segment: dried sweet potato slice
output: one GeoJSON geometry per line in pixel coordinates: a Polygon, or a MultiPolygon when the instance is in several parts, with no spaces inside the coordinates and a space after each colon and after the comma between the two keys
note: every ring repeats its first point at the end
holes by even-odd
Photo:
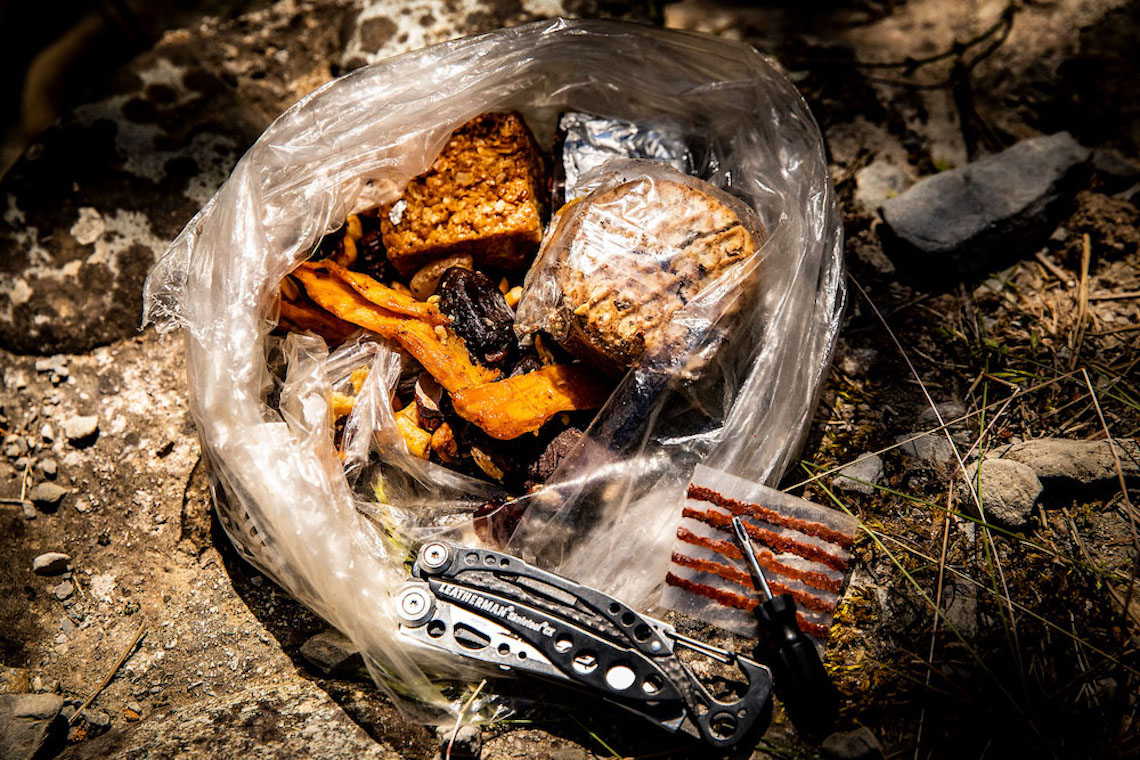
{"type": "Polygon", "coordinates": [[[502,440],[509,440],[538,429],[554,415],[563,412],[597,408],[604,404],[611,387],[594,372],[580,365],[552,364],[539,370],[483,385],[470,387],[452,394],[452,404],[460,416],[479,427],[492,437],[502,440]]]}
{"type": "Polygon", "coordinates": [[[450,392],[493,381],[498,377],[498,372],[473,365],[463,342],[440,326],[434,327],[419,319],[399,316],[367,300],[345,282],[325,269],[302,267],[294,273],[304,286],[309,298],[338,318],[395,341],[421,363],[426,371],[450,392]]]}
{"type": "Polygon", "coordinates": [[[303,302],[287,300],[283,298],[280,303],[280,316],[282,323],[302,331],[306,330],[314,332],[324,338],[329,345],[341,343],[357,330],[356,326],[338,318],[323,309],[303,302]]]}
{"type": "Polygon", "coordinates": [[[332,260],[315,261],[301,264],[301,270],[323,271],[336,277],[346,283],[366,300],[396,314],[420,319],[432,325],[445,325],[449,321],[434,304],[421,301],[384,284],[365,274],[349,270],[332,260]]]}

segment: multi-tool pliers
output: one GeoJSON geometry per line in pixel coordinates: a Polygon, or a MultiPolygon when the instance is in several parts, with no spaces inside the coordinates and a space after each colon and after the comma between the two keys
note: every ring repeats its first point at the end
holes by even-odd
{"type": "Polygon", "coordinates": [[[401,637],[418,645],[476,660],[502,669],[524,671],[603,695],[606,700],[636,713],[670,731],[683,732],[716,747],[729,748],[766,728],[771,712],[772,677],[768,668],[749,658],[677,633],[673,626],[641,614],[612,597],[526,563],[513,556],[485,549],[460,547],[441,541],[430,541],[421,547],[410,579],[395,598],[401,637]],[[740,680],[733,693],[714,696],[677,655],[681,647],[738,669],[740,680]]]}

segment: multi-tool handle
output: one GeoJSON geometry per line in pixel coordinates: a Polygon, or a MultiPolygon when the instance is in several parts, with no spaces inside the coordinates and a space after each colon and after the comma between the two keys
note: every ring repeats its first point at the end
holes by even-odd
{"type": "Polygon", "coordinates": [[[516,669],[552,678],[593,692],[672,731],[682,731],[717,747],[734,747],[768,717],[772,682],[768,669],[752,660],[680,635],[669,625],[638,613],[612,597],[499,552],[433,541],[422,546],[410,580],[397,598],[401,635],[420,645],[492,664],[504,669],[516,669]],[[715,698],[676,655],[678,645],[737,668],[743,683],[734,700],[715,698]]]}

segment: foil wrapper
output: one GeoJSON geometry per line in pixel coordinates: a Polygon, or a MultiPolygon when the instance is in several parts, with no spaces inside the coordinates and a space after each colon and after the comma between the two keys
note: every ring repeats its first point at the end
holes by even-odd
{"type": "Polygon", "coordinates": [[[556,168],[554,190],[556,202],[565,203],[574,200],[580,193],[577,188],[579,178],[615,158],[635,158],[661,161],[684,173],[693,174],[694,160],[680,127],[674,123],[664,120],[654,120],[637,122],[569,111],[560,117],[561,156],[556,168]]]}

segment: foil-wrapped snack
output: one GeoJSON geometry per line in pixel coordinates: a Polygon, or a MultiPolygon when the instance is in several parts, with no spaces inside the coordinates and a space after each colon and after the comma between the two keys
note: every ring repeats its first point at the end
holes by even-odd
{"type": "Polygon", "coordinates": [[[554,193],[555,208],[584,194],[585,190],[578,190],[579,178],[615,158],[636,158],[656,160],[668,164],[682,173],[693,174],[694,160],[680,127],[667,119],[657,119],[637,122],[576,112],[566,112],[560,117],[558,134],[561,145],[554,171],[554,193]]]}

